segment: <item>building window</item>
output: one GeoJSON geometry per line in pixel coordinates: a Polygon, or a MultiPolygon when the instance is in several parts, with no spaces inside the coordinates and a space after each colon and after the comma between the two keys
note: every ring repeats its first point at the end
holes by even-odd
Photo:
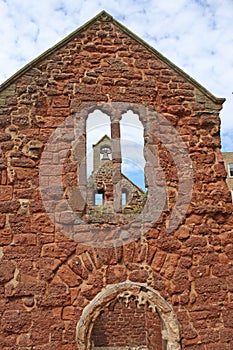
{"type": "Polygon", "coordinates": [[[229,171],[229,176],[232,177],[233,177],[233,163],[231,163],[228,165],[229,171]]]}
{"type": "Polygon", "coordinates": [[[122,192],[122,204],[123,206],[127,204],[127,192],[128,191],[124,190],[122,192]]]}
{"type": "Polygon", "coordinates": [[[94,196],[94,205],[98,206],[99,205],[103,205],[103,193],[95,193],[94,196]]]}

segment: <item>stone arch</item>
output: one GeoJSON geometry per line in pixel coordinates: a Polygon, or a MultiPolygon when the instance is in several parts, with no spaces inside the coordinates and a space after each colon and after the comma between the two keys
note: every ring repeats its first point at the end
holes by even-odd
{"type": "Polygon", "coordinates": [[[161,320],[162,326],[162,339],[166,342],[165,350],[181,350],[180,337],[180,327],[175,313],[170,305],[163,299],[159,293],[150,287],[144,284],[127,281],[109,287],[97,295],[85,308],[77,325],[76,332],[76,337],[77,345],[79,350],[91,350],[91,335],[93,326],[95,321],[103,309],[115,300],[123,300],[126,304],[130,299],[131,297],[135,297],[138,308],[139,307],[146,304],[152,311],[157,312],[161,320]]]}

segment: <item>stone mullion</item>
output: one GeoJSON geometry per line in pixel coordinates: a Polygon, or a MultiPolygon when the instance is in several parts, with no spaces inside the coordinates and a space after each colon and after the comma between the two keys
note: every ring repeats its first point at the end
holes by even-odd
{"type": "Polygon", "coordinates": [[[121,153],[120,132],[120,118],[121,116],[116,113],[111,121],[111,128],[112,150],[112,154],[113,172],[112,176],[113,186],[113,203],[114,211],[117,212],[121,212],[122,210],[121,195],[121,166],[122,160],[121,153]]]}

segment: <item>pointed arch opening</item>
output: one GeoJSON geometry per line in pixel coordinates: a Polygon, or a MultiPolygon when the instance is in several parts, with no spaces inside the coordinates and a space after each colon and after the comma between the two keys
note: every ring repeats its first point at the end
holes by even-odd
{"type": "Polygon", "coordinates": [[[118,218],[120,222],[126,223],[134,217],[142,212],[146,201],[145,191],[144,172],[145,161],[144,156],[144,140],[143,135],[144,129],[138,115],[131,110],[111,110],[107,112],[97,108],[92,110],[87,114],[86,123],[86,196],[86,209],[83,217],[86,222],[91,223],[114,223],[118,218]]]}
{"type": "Polygon", "coordinates": [[[89,112],[86,122],[86,153],[87,173],[87,177],[89,177],[93,171],[100,167],[101,160],[105,154],[103,154],[101,147],[110,147],[110,151],[111,149],[110,143],[109,141],[111,137],[111,129],[110,118],[108,115],[97,109],[90,113],[89,112]]]}
{"type": "Polygon", "coordinates": [[[144,174],[145,161],[144,154],[144,129],[139,117],[137,113],[136,115],[133,111],[129,110],[123,114],[120,122],[121,138],[122,165],[122,170],[123,174],[127,176],[134,184],[144,191],[146,191],[145,185],[144,174]]]}

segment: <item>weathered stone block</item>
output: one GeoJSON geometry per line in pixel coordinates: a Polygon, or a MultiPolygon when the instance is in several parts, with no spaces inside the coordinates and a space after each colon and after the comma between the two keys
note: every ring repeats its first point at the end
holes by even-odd
{"type": "Polygon", "coordinates": [[[9,281],[10,280],[14,277],[15,265],[10,261],[4,261],[4,260],[0,262],[0,284],[2,284],[9,281]]]}
{"type": "Polygon", "coordinates": [[[79,286],[82,282],[82,278],[81,278],[74,273],[68,266],[63,265],[59,270],[58,272],[58,276],[60,276],[62,280],[66,283],[67,283],[68,286],[72,287],[79,286]]]}
{"type": "Polygon", "coordinates": [[[117,266],[108,266],[107,270],[106,271],[106,283],[109,284],[119,283],[125,281],[127,278],[127,271],[125,267],[123,266],[119,266],[115,265],[117,266]]]}
{"type": "Polygon", "coordinates": [[[29,313],[18,310],[9,310],[5,311],[2,317],[1,322],[2,327],[5,331],[13,333],[18,333],[20,334],[21,332],[25,333],[29,331],[32,323],[31,316],[29,313]]]}

